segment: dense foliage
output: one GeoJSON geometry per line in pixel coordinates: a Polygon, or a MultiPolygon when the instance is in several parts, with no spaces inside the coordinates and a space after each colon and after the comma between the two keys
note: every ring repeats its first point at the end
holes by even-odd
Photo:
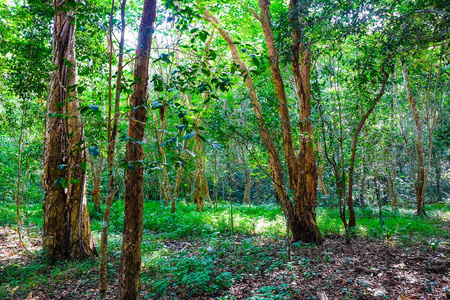
{"type": "MultiPolygon", "coordinates": [[[[289,240],[289,217],[279,196],[273,158],[261,128],[267,131],[279,157],[287,198],[294,203],[298,188],[292,188],[292,162],[288,154],[285,127],[288,118],[294,156],[300,162],[307,148],[305,138],[313,144],[317,181],[317,225],[325,237],[345,236],[347,244],[352,238],[366,237],[429,245],[449,236],[440,226],[448,220],[450,161],[450,4],[446,1],[402,1],[378,0],[356,1],[271,1],[270,6],[270,26],[277,55],[275,60],[268,40],[265,15],[259,10],[265,0],[221,1],[180,1],[164,0],[157,2],[149,69],[148,94],[140,106],[132,106],[132,95],[141,78],[134,78],[139,27],[144,1],[67,0],[62,9],[76,11],[75,25],[77,84],[70,87],[77,90],[84,136],[79,148],[88,151],[81,167],[87,175],[86,197],[89,205],[95,244],[99,245],[100,231],[108,225],[111,232],[108,253],[117,264],[123,219],[126,177],[131,172],[143,166],[144,228],[142,276],[146,297],[161,297],[170,293],[196,295],[219,295],[240,278],[234,271],[232,252],[242,254],[251,274],[276,269],[278,265],[266,261],[272,252],[285,251],[284,237],[289,240]],[[134,113],[142,107],[147,110],[144,139],[136,140],[129,136],[134,113]],[[195,253],[189,256],[178,248],[169,248],[167,240],[200,240],[195,253]],[[310,76],[310,116],[304,118],[305,109],[297,80],[310,76]],[[134,143],[143,146],[145,159],[137,161],[128,160],[127,146],[134,143]],[[111,220],[106,226],[102,219],[113,173],[111,220]],[[287,103],[281,100],[274,73],[274,61],[278,64],[287,103]],[[300,47],[300,66],[311,71],[298,76],[293,66],[296,48],[300,47]],[[256,236],[274,241],[265,248],[255,241],[238,238],[256,236]],[[108,161],[112,136],[115,141],[113,161],[108,161]],[[305,66],[306,48],[310,51],[310,66],[305,66]],[[110,131],[117,116],[117,136],[110,131]],[[235,62],[234,44],[242,64],[235,62]]],[[[45,196],[43,155],[46,136],[45,119],[56,117],[48,112],[49,84],[55,68],[52,55],[55,11],[50,0],[0,0],[0,226],[26,228],[29,236],[39,237],[43,222],[42,204],[45,196]]],[[[17,275],[26,287],[21,296],[33,289],[27,278],[30,272],[49,273],[38,261],[19,272],[11,267],[0,281],[1,287],[17,275]]],[[[78,184],[78,179],[62,176],[54,185],[78,184]]],[[[118,266],[108,266],[109,277],[118,266]]],[[[258,294],[273,297],[270,290],[258,294]]]]}

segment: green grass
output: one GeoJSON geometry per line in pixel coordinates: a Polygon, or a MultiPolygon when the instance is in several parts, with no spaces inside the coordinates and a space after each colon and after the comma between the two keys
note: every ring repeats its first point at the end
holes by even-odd
{"type": "MultiPolygon", "coordinates": [[[[153,298],[170,297],[181,291],[189,297],[202,294],[218,296],[244,274],[257,274],[261,272],[270,272],[285,265],[286,250],[283,239],[285,235],[285,220],[277,206],[273,205],[249,206],[233,205],[233,229],[231,225],[231,210],[228,203],[219,204],[217,209],[208,206],[204,212],[198,213],[194,205],[181,202],[177,204],[177,212],[173,216],[167,207],[162,207],[156,201],[145,201],[144,206],[144,233],[142,246],[143,264],[142,274],[144,298],[153,298]]],[[[428,246],[432,244],[433,239],[449,239],[449,234],[440,227],[450,220],[450,206],[443,204],[427,205],[428,217],[416,217],[413,210],[402,209],[395,213],[384,209],[382,222],[378,218],[378,209],[356,209],[357,225],[352,235],[367,238],[386,239],[393,243],[406,244],[417,243],[428,246]]],[[[26,264],[9,264],[0,270],[0,298],[11,296],[11,291],[24,296],[36,286],[48,284],[49,280],[57,285],[73,277],[97,279],[98,275],[87,274],[98,264],[94,259],[80,262],[60,262],[53,266],[37,257],[26,264]]],[[[110,278],[114,280],[120,254],[121,234],[123,223],[123,202],[114,202],[112,210],[109,239],[109,256],[112,257],[109,274],[110,278]]],[[[317,211],[318,224],[324,236],[343,235],[344,231],[338,210],[319,207],[317,211]]],[[[42,206],[38,204],[28,205],[29,211],[24,227],[33,228],[31,233],[38,236],[42,227],[42,206]]],[[[10,203],[0,203],[0,226],[15,226],[15,205],[10,203]]],[[[256,292],[254,297],[264,297],[273,298],[274,291],[289,298],[290,291],[281,286],[269,286],[256,292]]],[[[92,229],[97,247],[99,243],[101,224],[101,217],[89,203],[92,229]]],[[[309,262],[304,260],[305,269],[309,262]]]]}
{"type": "MultiPolygon", "coordinates": [[[[154,201],[145,201],[144,206],[144,231],[156,239],[181,239],[208,238],[214,235],[229,235],[236,234],[248,236],[255,235],[272,238],[279,238],[285,236],[285,220],[278,206],[274,205],[247,206],[239,205],[233,205],[233,229],[231,225],[231,210],[229,204],[220,204],[216,209],[208,206],[204,212],[198,213],[194,205],[181,202],[177,204],[177,211],[174,215],[165,207],[154,201]]],[[[427,206],[428,217],[416,217],[413,210],[402,209],[395,213],[384,208],[382,222],[378,218],[378,210],[370,208],[361,209],[356,207],[357,225],[353,235],[370,238],[403,237],[405,241],[420,242],[433,237],[446,237],[446,233],[440,226],[446,222],[450,222],[450,205],[442,204],[435,204],[427,206]]],[[[331,209],[321,207],[317,209],[317,222],[323,235],[343,235],[344,229],[340,218],[338,209],[331,209]]],[[[120,237],[114,240],[114,235],[120,235],[123,227],[123,202],[114,202],[112,208],[110,231],[113,237],[110,243],[120,245],[120,237]]],[[[0,226],[15,226],[16,220],[15,203],[0,203],[0,226]]],[[[38,204],[28,205],[28,217],[25,221],[25,226],[31,226],[38,230],[43,227],[42,206],[38,204]]],[[[89,203],[92,230],[95,234],[101,231],[101,215],[93,210],[93,206],[89,203]]]]}

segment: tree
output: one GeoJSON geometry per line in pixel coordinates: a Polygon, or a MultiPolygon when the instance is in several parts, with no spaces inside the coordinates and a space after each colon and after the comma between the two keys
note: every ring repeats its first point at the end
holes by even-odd
{"type": "Polygon", "coordinates": [[[130,102],[133,109],[130,112],[128,133],[127,140],[127,154],[128,168],[126,172],[125,193],[125,212],[123,236],[119,276],[119,293],[118,298],[126,300],[139,299],[141,286],[140,268],[141,266],[141,248],[143,225],[143,173],[144,169],[143,165],[144,155],[142,144],[147,117],[147,111],[146,106],[148,98],[147,91],[148,79],[149,59],[154,28],[153,26],[156,14],[156,0],[145,0],[143,8],[142,19],[139,29],[139,34],[136,55],[134,74],[134,78],[135,82],[130,102]]]}
{"type": "MultiPolygon", "coordinates": [[[[121,37],[119,45],[119,57],[117,74],[116,89],[114,100],[114,115],[112,118],[112,57],[113,53],[112,40],[112,27],[114,7],[114,2],[113,0],[111,11],[109,29],[110,50],[109,63],[108,98],[108,117],[107,136],[108,142],[107,153],[108,175],[109,179],[108,186],[108,190],[105,209],[103,215],[100,255],[100,299],[106,299],[107,281],[106,273],[107,265],[107,256],[108,234],[108,230],[112,204],[114,196],[116,180],[115,163],[116,142],[120,111],[120,99],[122,82],[123,64],[124,43],[126,23],[125,22],[125,16],[126,0],[122,0],[121,9],[121,37]]],[[[101,165],[102,161],[101,157],[99,164],[101,165]]]]}
{"type": "MultiPolygon", "coordinates": [[[[264,31],[266,43],[269,50],[270,68],[275,89],[275,93],[279,101],[278,111],[281,118],[282,140],[289,172],[289,186],[293,193],[293,200],[291,200],[284,183],[283,169],[278,151],[266,127],[261,108],[251,75],[241,58],[233,38],[220,24],[219,20],[206,10],[202,10],[205,19],[217,28],[229,47],[233,60],[244,78],[251,101],[252,107],[257,119],[259,131],[268,153],[276,197],[286,218],[295,241],[322,243],[322,238],[316,223],[315,210],[315,203],[317,192],[317,172],[311,136],[304,135],[301,145],[301,150],[297,158],[294,151],[291,133],[291,124],[284,85],[278,64],[279,56],[274,44],[274,37],[271,25],[269,5],[268,1],[260,0],[261,16],[253,11],[254,16],[261,22],[264,31]]],[[[310,112],[310,97],[309,73],[310,63],[310,47],[304,48],[304,60],[302,60],[302,74],[309,76],[304,80],[308,85],[302,90],[303,104],[305,109],[303,117],[306,118],[310,112]]],[[[308,133],[313,127],[300,123],[301,132],[308,133]]]]}
{"type": "Polygon", "coordinates": [[[55,12],[53,42],[53,64],[55,68],[50,81],[50,91],[47,102],[47,110],[45,126],[44,151],[44,165],[43,184],[45,189],[44,210],[44,248],[53,260],[64,258],[81,258],[96,254],[90,228],[90,224],[85,195],[86,173],[86,156],[84,148],[83,130],[77,93],[77,70],[75,52],[76,2],[59,1],[55,0],[53,6],[55,12]]]}

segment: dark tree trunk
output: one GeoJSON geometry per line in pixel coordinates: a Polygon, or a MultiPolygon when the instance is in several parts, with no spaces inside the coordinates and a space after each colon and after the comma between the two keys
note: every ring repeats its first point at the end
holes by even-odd
{"type": "Polygon", "coordinates": [[[134,77],[140,81],[134,84],[131,100],[131,105],[134,109],[131,110],[129,121],[128,137],[130,138],[127,142],[127,158],[129,165],[126,176],[125,189],[125,213],[121,257],[119,275],[119,292],[118,299],[125,300],[139,299],[141,287],[141,277],[140,273],[141,261],[141,248],[143,225],[143,174],[144,168],[140,162],[144,160],[144,153],[142,144],[147,117],[146,103],[148,99],[147,90],[148,79],[149,59],[154,28],[153,25],[156,13],[156,0],[145,0],[139,34],[135,64],[134,77]]]}

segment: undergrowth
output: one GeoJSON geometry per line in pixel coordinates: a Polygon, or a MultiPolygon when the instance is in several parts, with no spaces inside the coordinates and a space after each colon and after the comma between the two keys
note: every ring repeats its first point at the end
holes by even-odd
{"type": "MultiPolygon", "coordinates": [[[[273,205],[248,206],[234,205],[232,212],[228,203],[222,203],[214,207],[208,206],[204,212],[198,213],[194,205],[183,202],[177,203],[177,211],[173,216],[167,208],[154,201],[145,201],[144,206],[144,234],[142,246],[143,258],[142,266],[143,298],[179,297],[182,290],[186,298],[202,294],[219,296],[244,274],[252,274],[256,276],[260,273],[273,271],[286,266],[286,248],[284,244],[285,230],[285,220],[277,206],[273,205]]],[[[423,245],[432,245],[432,239],[449,240],[449,234],[441,228],[444,222],[450,222],[450,206],[441,204],[427,205],[428,217],[416,217],[413,210],[400,210],[395,212],[384,209],[380,220],[378,210],[369,208],[361,209],[357,207],[357,226],[353,232],[353,236],[385,240],[395,244],[404,244],[419,243],[423,245]]],[[[86,277],[86,271],[97,268],[97,262],[90,260],[79,262],[62,262],[52,265],[37,257],[26,264],[14,263],[0,267],[0,298],[8,299],[12,294],[24,296],[36,286],[45,285],[47,281],[62,282],[75,276],[86,277]]],[[[123,202],[115,202],[112,207],[109,243],[109,254],[111,261],[109,274],[111,281],[115,278],[120,256],[121,234],[123,223],[123,202]]],[[[320,230],[325,237],[343,235],[343,229],[338,210],[319,207],[317,211],[317,219],[320,230]]],[[[42,206],[38,204],[29,205],[24,227],[26,234],[39,236],[42,225],[42,206]]],[[[0,226],[14,227],[16,222],[15,205],[10,203],[0,203],[0,226]]],[[[283,287],[268,286],[255,292],[255,300],[260,296],[271,298],[275,288],[278,295],[285,295],[288,299],[291,292],[283,287]]],[[[89,203],[92,229],[98,247],[101,227],[101,215],[95,212],[89,203]]],[[[295,243],[294,247],[309,246],[295,243]]],[[[305,261],[305,269],[309,262],[305,261]]]]}

